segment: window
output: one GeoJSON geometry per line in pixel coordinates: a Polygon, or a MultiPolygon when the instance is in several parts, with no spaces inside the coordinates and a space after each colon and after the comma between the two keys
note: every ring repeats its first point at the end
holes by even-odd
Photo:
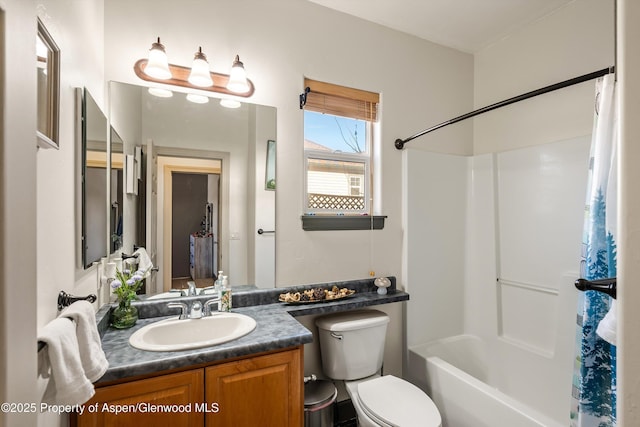
{"type": "Polygon", "coordinates": [[[305,212],[345,215],[371,214],[372,180],[372,169],[371,160],[374,123],[377,117],[378,94],[305,79],[305,87],[309,88],[304,106],[305,198],[305,212]]]}

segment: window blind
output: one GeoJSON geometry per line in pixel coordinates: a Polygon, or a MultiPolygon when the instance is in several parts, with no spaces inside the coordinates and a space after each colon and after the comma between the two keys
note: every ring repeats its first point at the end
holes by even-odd
{"type": "Polygon", "coordinates": [[[305,78],[305,86],[310,89],[306,96],[306,103],[303,107],[311,111],[330,114],[373,122],[377,121],[377,113],[379,101],[379,94],[372,92],[356,89],[313,80],[305,78]]]}

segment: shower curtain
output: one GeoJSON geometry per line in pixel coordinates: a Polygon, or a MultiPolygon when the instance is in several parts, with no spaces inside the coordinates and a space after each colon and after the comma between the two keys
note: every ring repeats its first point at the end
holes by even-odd
{"type": "MultiPolygon", "coordinates": [[[[616,277],[616,199],[617,193],[616,170],[614,76],[610,74],[596,82],[596,105],[592,140],[582,248],[581,277],[592,280],[616,277]]],[[[596,334],[596,328],[611,308],[612,300],[607,295],[594,291],[580,292],[577,316],[576,353],[574,370],[570,427],[607,427],[616,425],[616,347],[596,334]]]]}

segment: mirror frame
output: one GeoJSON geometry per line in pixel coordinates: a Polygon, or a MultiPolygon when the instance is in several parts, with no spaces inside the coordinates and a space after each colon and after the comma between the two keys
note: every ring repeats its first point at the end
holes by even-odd
{"type": "MultiPolygon", "coordinates": [[[[78,205],[76,211],[80,218],[79,224],[75,227],[79,237],[78,242],[78,266],[83,269],[87,269],[102,258],[107,256],[108,246],[108,242],[101,250],[101,255],[97,259],[91,260],[87,259],[88,244],[87,227],[87,211],[86,207],[87,197],[87,131],[90,119],[87,115],[87,110],[88,96],[92,99],[95,106],[104,119],[105,127],[104,131],[105,143],[105,157],[104,174],[105,184],[108,184],[108,172],[111,168],[110,156],[109,137],[107,130],[107,117],[97,104],[86,88],[75,88],[76,96],[76,157],[78,162],[76,190],[80,197],[76,197],[78,205]]],[[[106,220],[107,210],[107,198],[105,194],[103,209],[106,220]]],[[[103,232],[108,233],[106,223],[103,232]]]]}
{"type": "MultiPolygon", "coordinates": [[[[38,17],[37,24],[37,37],[44,45],[47,49],[47,58],[43,58],[46,62],[46,78],[45,87],[42,89],[44,100],[40,100],[40,84],[38,84],[38,123],[44,119],[44,128],[36,131],[38,146],[44,148],[54,148],[59,149],[59,119],[60,99],[59,95],[60,77],[60,50],[50,34],[40,19],[38,17]]],[[[36,62],[41,63],[42,62],[38,56],[36,62]]]]}
{"type": "MultiPolygon", "coordinates": [[[[270,105],[254,104],[249,101],[244,103],[258,107],[267,107],[273,111],[273,129],[269,131],[269,134],[263,135],[264,139],[258,137],[261,135],[255,135],[257,146],[260,146],[260,158],[253,157],[250,161],[255,162],[257,167],[259,163],[260,168],[256,170],[256,174],[255,178],[257,187],[256,190],[263,189],[272,194],[275,200],[274,189],[266,188],[267,174],[266,170],[258,172],[258,170],[264,168],[269,164],[275,169],[275,149],[271,153],[271,163],[267,157],[267,149],[270,143],[272,148],[276,148],[275,141],[277,140],[276,129],[277,125],[276,108],[270,105]],[[265,158],[261,158],[263,150],[265,158]]],[[[171,147],[163,145],[154,145],[152,152],[159,157],[191,157],[186,153],[199,153],[196,157],[200,158],[205,153],[209,154],[204,157],[219,159],[223,162],[222,171],[222,175],[229,173],[230,167],[228,158],[225,158],[226,152],[213,151],[199,147],[195,148],[177,147],[171,147]]],[[[149,90],[148,86],[127,82],[109,81],[109,112],[108,117],[110,125],[120,134],[119,126],[123,125],[114,119],[120,116],[114,114],[114,107],[119,104],[114,97],[114,90],[111,84],[123,85],[123,87],[130,86],[142,90],[149,90]]],[[[228,230],[229,237],[217,242],[217,252],[222,258],[217,269],[220,270],[229,271],[229,268],[224,268],[225,262],[229,262],[230,258],[229,259],[232,230],[228,230]]],[[[220,190],[220,194],[221,200],[227,198],[230,191],[227,187],[230,183],[231,179],[228,177],[222,180],[222,186],[220,190]]],[[[229,229],[229,214],[221,211],[219,220],[222,229],[229,229]]],[[[164,255],[168,252],[165,247],[165,241],[158,236],[158,240],[156,244],[157,251],[161,250],[164,255]]],[[[244,236],[244,229],[242,232],[242,238],[250,239],[254,239],[254,235],[261,235],[256,230],[252,229],[247,231],[246,236],[244,236]]],[[[169,271],[159,264],[160,270],[159,274],[163,283],[171,281],[164,275],[169,271]]],[[[267,237],[273,240],[274,228],[260,224],[258,227],[262,226],[268,232],[267,237]]],[[[267,288],[270,289],[275,286],[275,253],[273,253],[274,265],[272,266],[273,274],[273,283],[267,288]]],[[[123,240],[125,250],[130,251],[130,243],[136,243],[135,241],[131,242],[125,237],[123,240]]],[[[151,246],[148,243],[149,235],[147,235],[147,241],[138,243],[148,248],[151,246]]],[[[157,289],[153,286],[153,294],[163,293],[163,289],[157,289]]],[[[146,179],[153,183],[153,177],[149,176],[149,170],[146,175],[146,179]]],[[[185,95],[188,93],[178,89],[173,92],[185,95]]],[[[246,281],[242,279],[238,284],[246,285],[246,281]]],[[[248,251],[254,250],[248,243],[248,251]]],[[[229,202],[220,202],[226,206],[229,202]]],[[[126,223],[124,233],[127,234],[126,223]]],[[[275,170],[272,174],[275,180],[275,170]]],[[[215,101],[220,98],[212,97],[215,101]]],[[[275,215],[275,201],[274,202],[274,217],[275,215]]],[[[148,149],[145,155],[149,156],[148,149]]],[[[166,260],[163,256],[163,265],[166,260]]],[[[126,206],[123,206],[123,210],[126,210],[126,206]]],[[[235,271],[232,264],[231,269],[235,271]]],[[[126,136],[122,138],[126,141],[126,136]]],[[[274,244],[274,252],[275,250],[275,242],[274,244]]],[[[255,278],[251,281],[255,282],[255,278]]]]}

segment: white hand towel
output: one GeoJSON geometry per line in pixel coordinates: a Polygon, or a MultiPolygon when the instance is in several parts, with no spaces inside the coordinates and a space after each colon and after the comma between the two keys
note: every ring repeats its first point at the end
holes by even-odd
{"type": "Polygon", "coordinates": [[[45,378],[50,378],[42,400],[44,403],[60,405],[73,405],[82,404],[89,400],[95,393],[94,387],[85,375],[80,359],[80,355],[76,335],[76,325],[67,318],[56,318],[44,327],[38,337],[38,341],[44,341],[48,345],[42,350],[43,356],[40,370],[45,378]]]}
{"type": "Polygon", "coordinates": [[[146,271],[145,277],[147,277],[151,274],[150,270],[153,266],[150,258],[145,248],[139,247],[134,253],[134,255],[138,255],[138,270],[146,271]]]}
{"type": "Polygon", "coordinates": [[[78,301],[63,310],[59,317],[69,318],[75,320],[76,330],[76,335],[79,348],[79,354],[81,362],[85,375],[92,383],[98,380],[106,371],[108,367],[108,362],[101,345],[101,339],[97,327],[95,313],[92,304],[87,301],[78,301]]]}
{"type": "Polygon", "coordinates": [[[615,346],[617,345],[617,304],[615,298],[611,303],[610,309],[601,321],[600,321],[596,330],[597,335],[598,335],[606,341],[615,346]]]}

